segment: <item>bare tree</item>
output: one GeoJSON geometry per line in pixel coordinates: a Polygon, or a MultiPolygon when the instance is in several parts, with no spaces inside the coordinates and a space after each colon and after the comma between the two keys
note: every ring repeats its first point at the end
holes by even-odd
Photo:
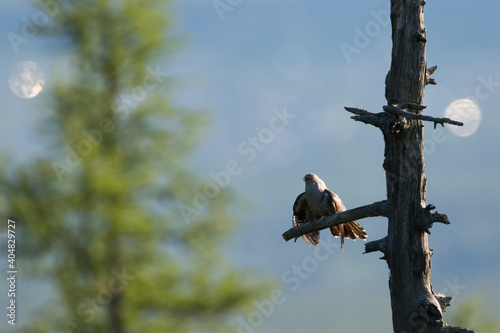
{"type": "Polygon", "coordinates": [[[389,282],[394,332],[474,332],[469,330],[444,324],[442,314],[450,303],[451,297],[434,293],[431,284],[431,269],[430,258],[432,253],[428,246],[428,238],[429,230],[435,222],[450,224],[447,216],[433,211],[436,207],[426,204],[426,184],[423,143],[423,121],[433,122],[435,128],[437,124],[463,125],[462,123],[445,118],[437,118],[423,115],[423,103],[425,85],[437,83],[429,76],[436,70],[437,66],[428,69],[426,59],[426,46],[427,38],[424,23],[424,13],[425,0],[391,0],[392,39],[393,43],[391,68],[386,78],[386,96],[387,104],[380,113],[372,113],[361,109],[346,107],[346,111],[356,114],[350,118],[378,127],[382,131],[385,143],[385,157],[383,165],[386,173],[387,200],[342,212],[312,223],[293,228],[283,234],[284,239],[288,240],[309,232],[341,224],[352,220],[373,216],[385,216],[388,220],[388,235],[380,240],[369,242],[365,245],[365,253],[377,251],[382,252],[390,270],[389,282]]]}

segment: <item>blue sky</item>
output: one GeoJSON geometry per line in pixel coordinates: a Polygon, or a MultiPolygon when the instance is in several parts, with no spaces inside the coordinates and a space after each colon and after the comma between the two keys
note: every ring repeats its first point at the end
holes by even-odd
{"type": "MultiPolygon", "coordinates": [[[[192,160],[197,171],[204,176],[224,170],[229,161],[237,160],[242,171],[230,179],[230,186],[240,195],[234,209],[241,220],[239,231],[225,246],[226,252],[238,266],[255,269],[259,275],[277,282],[274,297],[255,300],[254,316],[234,320],[241,325],[241,319],[255,332],[316,331],[388,331],[391,327],[387,265],[374,254],[362,255],[364,242],[346,241],[345,252],[341,254],[338,239],[332,254],[325,248],[316,251],[301,240],[285,243],[280,235],[291,226],[291,207],[295,198],[303,189],[302,177],[309,172],[317,173],[341,198],[349,209],[386,198],[383,168],[383,139],[378,129],[353,121],[343,107],[352,106],[379,112],[384,104],[384,80],[390,65],[390,27],[384,19],[390,1],[346,1],[264,0],[221,1],[236,4],[219,16],[212,0],[183,0],[172,6],[178,15],[175,33],[186,38],[184,49],[172,57],[150,64],[169,72],[176,83],[175,97],[178,104],[205,110],[211,114],[213,121],[192,160]],[[241,152],[258,135],[263,148],[250,155],[241,152]],[[289,114],[279,131],[269,131],[278,114],[289,114]],[[357,49],[346,58],[341,45],[357,49]],[[293,268],[301,267],[310,273],[299,275],[293,268]],[[270,300],[277,300],[272,309],[264,306],[270,300]]],[[[425,128],[427,200],[450,217],[451,225],[434,225],[428,243],[434,250],[432,261],[433,288],[454,297],[451,308],[471,296],[481,294],[493,313],[500,311],[500,294],[494,286],[500,272],[497,236],[500,224],[495,209],[500,193],[500,178],[497,174],[500,155],[499,134],[500,109],[500,28],[497,23],[500,3],[496,1],[456,1],[452,3],[429,1],[425,8],[428,66],[440,66],[434,76],[439,85],[427,87],[424,102],[426,115],[441,116],[452,101],[467,98],[475,101],[481,112],[481,122],[476,132],[469,136],[457,136],[446,128],[434,130],[430,123],[425,128]]],[[[37,34],[15,52],[7,37],[10,32],[19,32],[24,17],[33,17],[40,8],[2,1],[0,5],[0,48],[2,53],[0,94],[3,104],[0,128],[0,149],[13,151],[18,162],[44,153],[46,146],[33,134],[42,116],[44,90],[36,99],[20,99],[9,89],[9,74],[19,61],[30,60],[40,64],[49,83],[51,74],[60,68],[63,55],[55,57],[47,40],[37,34]]],[[[359,220],[367,231],[370,241],[386,236],[387,226],[385,218],[359,220]]],[[[325,244],[331,244],[327,232],[322,233],[325,244]]],[[[39,289],[31,284],[30,291],[39,289]]]]}

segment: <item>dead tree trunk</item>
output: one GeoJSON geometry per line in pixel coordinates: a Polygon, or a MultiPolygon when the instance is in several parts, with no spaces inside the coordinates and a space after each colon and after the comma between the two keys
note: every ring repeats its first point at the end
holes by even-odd
{"type": "MultiPolygon", "coordinates": [[[[387,237],[380,241],[384,245],[379,248],[384,254],[390,270],[389,282],[394,332],[441,332],[446,326],[443,321],[442,314],[451,298],[433,293],[431,282],[431,251],[428,246],[428,233],[433,221],[431,210],[433,206],[426,206],[426,184],[423,141],[423,124],[422,120],[396,115],[388,128],[382,128],[385,144],[385,159],[383,165],[386,172],[388,233],[387,237]]],[[[388,106],[397,105],[411,113],[422,114],[425,84],[434,83],[429,77],[436,67],[428,71],[426,59],[426,47],[427,37],[424,25],[424,0],[391,0],[392,39],[393,43],[391,67],[386,79],[386,98],[388,106]]],[[[445,224],[448,219],[442,219],[445,224]]]]}
{"type": "Polygon", "coordinates": [[[427,39],[423,16],[425,0],[391,0],[392,39],[393,43],[391,68],[386,78],[386,93],[387,105],[381,113],[372,113],[362,109],[345,108],[356,115],[351,118],[380,128],[383,134],[385,143],[385,156],[383,167],[386,172],[387,200],[340,213],[309,225],[304,225],[291,229],[283,235],[286,240],[299,236],[304,233],[348,222],[354,215],[357,219],[370,216],[381,215],[388,217],[388,235],[384,238],[366,244],[366,252],[382,251],[390,270],[389,282],[394,332],[474,332],[469,330],[450,326],[443,322],[442,314],[449,304],[451,297],[435,294],[431,285],[431,269],[430,258],[432,254],[428,246],[428,237],[429,229],[434,222],[450,223],[446,215],[430,212],[436,207],[426,204],[426,184],[423,143],[423,121],[432,121],[434,125],[446,123],[456,125],[463,124],[446,118],[435,118],[421,114],[425,108],[422,104],[426,84],[435,84],[434,80],[429,77],[438,67],[427,69],[426,56],[426,45],[427,39]]]}
{"type": "MultiPolygon", "coordinates": [[[[386,172],[388,233],[384,241],[383,251],[390,270],[389,284],[393,317],[393,327],[395,332],[439,332],[443,326],[442,314],[443,308],[432,290],[430,262],[431,252],[428,246],[427,231],[432,222],[427,220],[429,208],[426,208],[425,173],[423,142],[423,124],[421,120],[400,118],[396,117],[392,126],[383,130],[385,143],[385,158],[383,166],[386,172]]],[[[423,9],[425,2],[417,0],[410,1],[392,0],[391,5],[392,39],[393,43],[391,67],[386,79],[386,97],[388,105],[407,103],[418,105],[422,104],[427,71],[426,62],[426,32],[423,19],[423,9]]],[[[423,112],[417,108],[408,107],[408,111],[414,113],[423,112]]]]}

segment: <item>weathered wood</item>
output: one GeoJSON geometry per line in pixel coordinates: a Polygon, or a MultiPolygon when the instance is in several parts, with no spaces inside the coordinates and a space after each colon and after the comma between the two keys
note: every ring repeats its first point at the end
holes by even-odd
{"type": "Polygon", "coordinates": [[[359,121],[379,127],[383,131],[388,131],[395,134],[394,127],[400,122],[400,127],[396,132],[398,133],[402,130],[408,128],[407,123],[398,117],[403,117],[407,119],[411,119],[434,122],[434,129],[438,123],[444,126],[444,123],[459,126],[463,126],[463,123],[458,121],[452,120],[448,118],[439,118],[421,114],[421,110],[425,109],[426,106],[406,102],[395,105],[382,106],[385,112],[377,113],[372,113],[366,110],[352,107],[345,107],[346,110],[356,115],[350,118],[359,121]],[[403,108],[418,111],[414,113],[403,110],[403,108]],[[393,115],[397,117],[388,117],[388,114],[393,115]]]}
{"type": "MultiPolygon", "coordinates": [[[[365,245],[365,252],[363,253],[367,253],[379,251],[385,254],[386,250],[387,242],[387,237],[385,237],[383,238],[375,241],[367,242],[365,245]]],[[[385,257],[382,258],[385,259],[385,257]]]]}
{"type": "Polygon", "coordinates": [[[356,116],[352,116],[351,119],[376,126],[376,127],[383,128],[388,126],[388,122],[392,121],[383,113],[372,113],[367,111],[367,110],[350,107],[344,107],[346,111],[353,113],[356,116]]]}
{"type": "Polygon", "coordinates": [[[431,75],[437,70],[438,66],[437,65],[427,69],[426,76],[426,84],[436,85],[437,83],[434,78],[430,78],[430,74],[431,75]]]}
{"type": "Polygon", "coordinates": [[[452,333],[452,329],[463,330],[446,325],[443,321],[442,312],[452,298],[433,293],[431,282],[431,252],[428,245],[428,238],[429,229],[433,222],[450,223],[445,215],[430,212],[435,206],[426,206],[426,184],[423,141],[423,129],[422,120],[428,120],[442,124],[446,123],[458,125],[463,124],[447,119],[420,115],[423,108],[410,107],[405,112],[396,106],[422,105],[425,85],[431,83],[429,77],[438,67],[427,69],[426,56],[426,30],[424,26],[424,0],[391,0],[392,39],[393,43],[391,67],[386,79],[386,97],[388,106],[383,110],[407,119],[407,125],[396,134],[384,130],[385,156],[383,166],[386,172],[388,232],[384,246],[384,255],[390,270],[389,282],[394,332],[440,332],[446,329],[452,333]]]}
{"type": "MultiPolygon", "coordinates": [[[[388,227],[388,240],[385,255],[390,271],[389,282],[394,332],[428,331],[434,328],[443,327],[442,314],[439,303],[433,293],[431,285],[430,254],[428,244],[427,233],[416,227],[426,203],[425,188],[425,172],[423,146],[423,126],[419,126],[420,120],[409,119],[410,126],[396,136],[384,131],[385,149],[385,158],[383,166],[386,172],[388,227]]],[[[418,0],[391,0],[392,41],[393,42],[391,68],[386,78],[386,97],[388,105],[403,103],[422,105],[427,71],[425,54],[426,50],[426,32],[423,19],[423,3],[418,0]]]]}
{"type": "MultiPolygon", "coordinates": [[[[452,120],[448,118],[439,118],[425,115],[421,114],[417,114],[409,112],[403,110],[399,107],[394,105],[388,105],[383,107],[384,111],[388,112],[392,114],[410,119],[416,119],[426,121],[430,121],[434,123],[434,129],[438,123],[444,126],[445,123],[459,126],[463,126],[463,123],[458,121],[452,120]]],[[[410,103],[402,103],[406,106],[411,109],[410,103]]],[[[412,107],[417,110],[426,108],[423,106],[419,106],[422,108],[412,107]]]]}

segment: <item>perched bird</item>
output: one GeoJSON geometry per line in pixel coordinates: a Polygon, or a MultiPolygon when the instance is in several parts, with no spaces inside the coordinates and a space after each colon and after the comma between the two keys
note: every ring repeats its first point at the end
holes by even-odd
{"type": "MultiPolygon", "coordinates": [[[[323,181],[316,174],[308,174],[304,176],[305,186],[305,191],[297,197],[293,206],[293,226],[297,226],[306,223],[312,223],[321,218],[347,210],[339,197],[333,192],[328,189],[323,181]]],[[[349,238],[355,240],[357,235],[360,239],[366,240],[367,235],[364,229],[354,221],[345,223],[330,228],[332,234],[336,237],[341,237],[341,248],[343,251],[344,245],[344,238],[349,238]]],[[[317,248],[320,236],[318,231],[314,231],[303,235],[304,239],[308,245],[313,245],[317,248]]]]}

